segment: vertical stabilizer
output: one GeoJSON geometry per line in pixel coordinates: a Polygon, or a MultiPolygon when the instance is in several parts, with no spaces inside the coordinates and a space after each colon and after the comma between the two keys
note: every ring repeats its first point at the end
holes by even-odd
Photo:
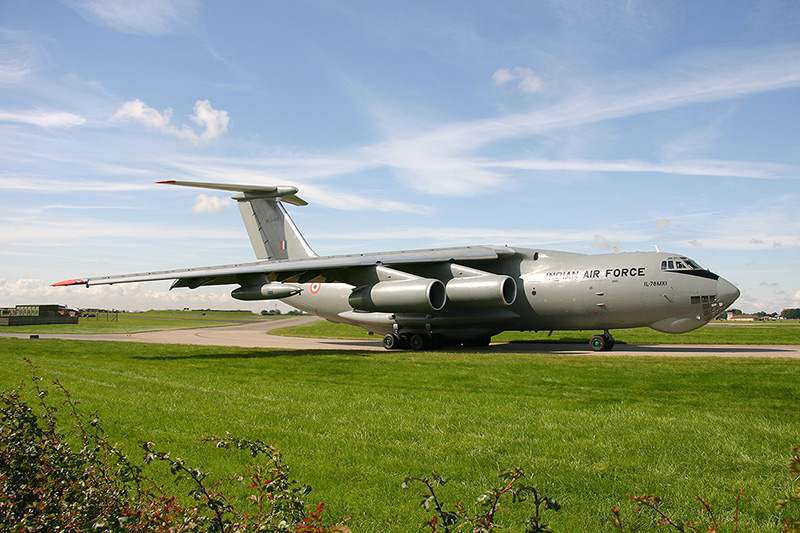
{"type": "Polygon", "coordinates": [[[274,260],[289,259],[298,259],[316,256],[284,208],[282,202],[300,206],[308,203],[295,195],[297,188],[285,186],[270,187],[242,185],[173,181],[161,181],[160,183],[237,192],[233,197],[237,202],[243,220],[257,258],[274,260]]]}
{"type": "Polygon", "coordinates": [[[237,202],[253,248],[258,259],[298,259],[316,256],[301,234],[281,203],[281,198],[264,197],[248,191],[238,194],[233,197],[237,202]]]}

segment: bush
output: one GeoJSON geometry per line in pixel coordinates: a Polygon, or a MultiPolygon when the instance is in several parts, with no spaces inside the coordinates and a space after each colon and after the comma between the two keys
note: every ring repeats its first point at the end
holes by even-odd
{"type": "Polygon", "coordinates": [[[159,461],[168,463],[172,474],[188,486],[192,505],[185,505],[143,475],[141,466],[132,462],[103,432],[97,417],[88,419],[78,412],[76,403],[58,381],[52,383],[65,394],[68,413],[75,421],[76,435],[71,438],[59,431],[56,408],[48,402],[48,391],[40,387],[41,378],[32,373],[37,406],[29,405],[20,388],[0,394],[0,524],[11,531],[184,532],[280,532],[325,533],[350,531],[344,524],[326,529],[321,518],[322,504],[309,514],[305,512],[303,498],[311,489],[292,480],[278,450],[259,441],[250,441],[229,436],[203,438],[220,449],[245,451],[262,463],[242,475],[236,475],[229,479],[211,480],[209,474],[188,466],[179,458],[171,458],[169,453],[156,450],[153,443],[145,443],[144,463],[159,461]],[[244,483],[250,495],[247,499],[251,508],[247,511],[240,510],[219,488],[226,483],[244,483]]]}

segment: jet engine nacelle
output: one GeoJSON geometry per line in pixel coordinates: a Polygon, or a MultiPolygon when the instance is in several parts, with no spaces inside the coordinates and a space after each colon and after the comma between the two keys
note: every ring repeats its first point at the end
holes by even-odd
{"type": "Polygon", "coordinates": [[[279,299],[291,296],[301,292],[301,288],[296,286],[279,283],[268,283],[264,284],[260,284],[243,286],[236,289],[231,292],[231,296],[236,299],[248,301],[255,300],[262,300],[279,299]]]}
{"type": "Polygon", "coordinates": [[[446,292],[448,303],[460,307],[501,307],[513,304],[517,294],[517,288],[515,280],[508,276],[490,275],[456,278],[449,281],[446,286],[446,292]]]}
{"type": "Polygon", "coordinates": [[[348,300],[351,307],[358,310],[384,312],[425,312],[442,310],[447,300],[446,290],[443,282],[437,279],[416,278],[393,281],[383,281],[355,289],[350,295],[348,300]]]}

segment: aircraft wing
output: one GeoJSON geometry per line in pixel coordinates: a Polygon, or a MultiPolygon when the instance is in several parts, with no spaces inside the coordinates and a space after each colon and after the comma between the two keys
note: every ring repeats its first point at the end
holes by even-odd
{"type": "Polygon", "coordinates": [[[59,281],[52,286],[83,285],[87,286],[166,280],[175,280],[171,288],[182,287],[195,288],[208,285],[238,284],[252,275],[264,275],[271,281],[306,283],[313,282],[343,282],[353,284],[359,270],[377,265],[392,266],[459,261],[495,260],[500,257],[513,255],[515,251],[508,247],[480,246],[461,247],[318,257],[284,260],[264,260],[248,263],[149,272],[59,281]]]}

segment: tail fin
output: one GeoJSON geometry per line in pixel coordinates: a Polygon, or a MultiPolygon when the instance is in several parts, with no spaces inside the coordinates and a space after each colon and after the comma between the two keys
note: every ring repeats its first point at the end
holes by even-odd
{"type": "Polygon", "coordinates": [[[285,186],[271,187],[175,181],[159,181],[159,183],[237,192],[232,198],[236,200],[257,259],[298,259],[317,256],[307,243],[284,208],[282,202],[300,206],[307,205],[305,201],[295,195],[297,188],[285,186]]]}

